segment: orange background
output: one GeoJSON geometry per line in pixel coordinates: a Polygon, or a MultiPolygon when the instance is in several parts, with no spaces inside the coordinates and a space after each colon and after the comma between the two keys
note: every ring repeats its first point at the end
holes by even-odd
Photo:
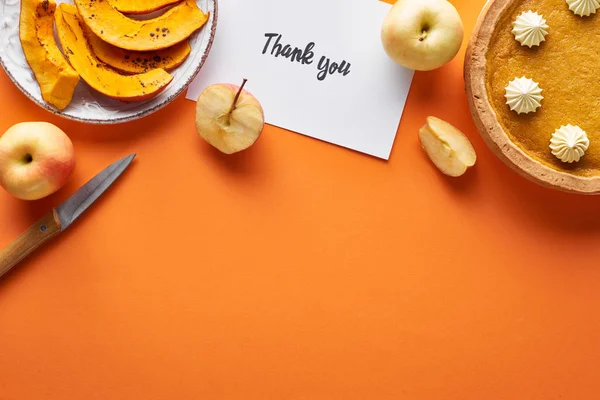
{"type": "MultiPolygon", "coordinates": [[[[248,151],[228,158],[211,149],[194,131],[194,104],[181,97],[167,108],[140,121],[112,127],[88,126],[57,118],[35,106],[0,72],[0,132],[19,121],[44,120],[57,124],[72,137],[77,153],[77,168],[68,186],[49,198],[38,202],[21,202],[0,191],[0,247],[6,244],[112,161],[135,151],[139,157],[115,186],[66,232],[36,253],[0,282],[0,400],[160,399],[283,399],[287,400],[376,399],[597,399],[600,388],[600,329],[599,306],[600,206],[598,198],[564,194],[539,187],[514,174],[492,155],[479,136],[469,116],[462,76],[463,52],[442,70],[416,74],[390,162],[386,162],[269,126],[257,144],[248,151]],[[446,179],[431,164],[418,146],[417,131],[429,114],[451,121],[471,138],[479,155],[478,165],[461,179],[446,179]]],[[[455,0],[469,34],[484,0],[455,0]]]]}

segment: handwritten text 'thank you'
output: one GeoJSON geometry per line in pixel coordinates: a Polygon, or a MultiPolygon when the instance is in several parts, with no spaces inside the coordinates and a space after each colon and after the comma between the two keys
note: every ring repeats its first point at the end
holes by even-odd
{"type": "MultiPolygon", "coordinates": [[[[310,42],[304,49],[281,43],[282,35],[277,33],[265,33],[266,41],[262,53],[264,56],[270,49],[270,54],[276,57],[283,57],[288,59],[292,62],[297,62],[306,65],[312,64],[315,55],[313,50],[315,46],[315,42],[310,42]]],[[[350,72],[351,64],[344,60],[341,63],[333,62],[326,56],[322,56],[317,64],[318,71],[317,78],[320,81],[325,80],[328,75],[339,74],[346,77],[350,72]]]]}

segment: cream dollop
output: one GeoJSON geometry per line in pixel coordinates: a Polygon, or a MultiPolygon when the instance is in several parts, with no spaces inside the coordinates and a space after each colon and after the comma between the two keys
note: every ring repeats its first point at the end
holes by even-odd
{"type": "Polygon", "coordinates": [[[566,0],[570,10],[574,12],[576,15],[583,16],[588,16],[596,13],[597,9],[600,8],[600,2],[597,0],[566,0]]]}
{"type": "Polygon", "coordinates": [[[570,163],[579,161],[589,146],[589,140],[585,131],[583,131],[580,127],[571,125],[569,124],[556,130],[552,136],[550,143],[550,148],[555,156],[563,162],[570,163]]]}
{"type": "Polygon", "coordinates": [[[525,114],[536,111],[538,107],[541,107],[541,101],[543,100],[542,91],[538,84],[531,79],[524,77],[516,78],[507,85],[505,96],[507,100],[506,104],[510,106],[510,109],[517,112],[518,114],[525,113],[525,114]]]}
{"type": "Polygon", "coordinates": [[[545,37],[548,33],[549,26],[546,24],[546,20],[536,12],[527,11],[520,14],[513,23],[513,28],[512,32],[516,40],[520,42],[522,46],[527,46],[531,48],[533,46],[539,46],[541,42],[545,41],[545,37]]]}

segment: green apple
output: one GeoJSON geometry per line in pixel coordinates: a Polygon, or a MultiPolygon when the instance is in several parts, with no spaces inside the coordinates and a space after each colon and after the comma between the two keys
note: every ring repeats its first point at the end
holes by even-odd
{"type": "Polygon", "coordinates": [[[463,23],[455,7],[446,0],[398,0],[393,6],[384,21],[381,34],[382,43],[386,53],[397,63],[412,70],[427,71],[437,69],[452,60],[460,49],[464,35],[463,23]]]}

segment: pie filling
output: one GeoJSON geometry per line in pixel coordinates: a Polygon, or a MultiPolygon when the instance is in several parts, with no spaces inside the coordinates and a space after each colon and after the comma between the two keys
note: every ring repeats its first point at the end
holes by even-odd
{"type": "Polygon", "coordinates": [[[529,155],[551,168],[580,176],[600,176],[600,43],[596,33],[600,33],[600,10],[587,16],[581,16],[571,9],[566,0],[523,0],[517,2],[505,12],[497,25],[487,53],[487,88],[489,100],[500,124],[513,142],[529,155]],[[525,84],[515,85],[515,79],[526,77],[539,85],[543,92],[543,99],[534,112],[517,112],[515,108],[519,100],[525,103],[519,105],[521,110],[528,110],[527,103],[533,97],[525,91],[522,100],[515,96],[515,87],[528,88],[525,84]],[[521,35],[517,41],[513,23],[522,15],[530,16],[528,22],[520,18],[519,33],[526,32],[527,24],[537,24],[538,18],[533,19],[529,11],[536,13],[544,19],[543,31],[547,31],[539,45],[522,45],[521,41],[532,44],[521,35]],[[568,126],[578,128],[586,134],[583,147],[580,131],[564,130],[568,126]],[[507,87],[513,82],[509,105],[507,96],[507,87]]]}

